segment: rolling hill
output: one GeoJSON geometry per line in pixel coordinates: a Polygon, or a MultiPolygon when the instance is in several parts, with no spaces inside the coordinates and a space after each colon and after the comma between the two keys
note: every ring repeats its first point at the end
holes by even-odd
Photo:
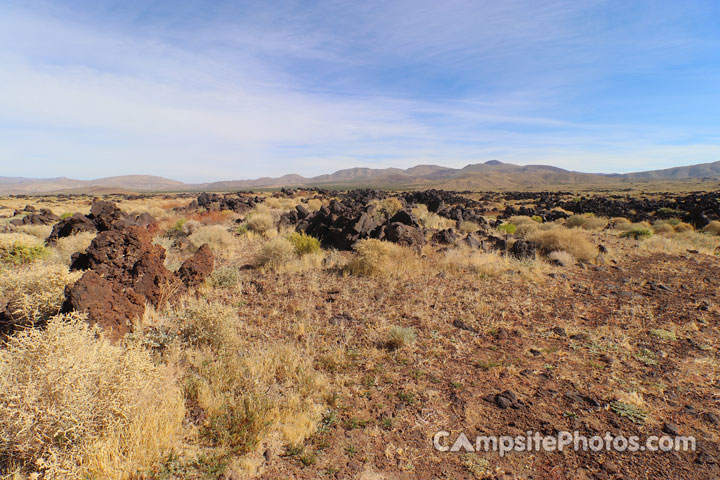
{"type": "Polygon", "coordinates": [[[268,177],[246,180],[235,180],[190,184],[157,176],[141,175],[131,175],[110,177],[93,180],[77,180],[64,177],[41,179],[18,177],[0,177],[0,194],[91,193],[193,191],[222,191],[300,187],[352,188],[363,187],[410,189],[417,188],[440,188],[458,190],[480,190],[526,188],[546,188],[579,185],[605,185],[629,182],[699,180],[707,179],[720,180],[720,161],[716,162],[664,169],[623,174],[599,174],[578,172],[547,165],[518,165],[493,160],[483,163],[471,164],[459,169],[433,165],[419,165],[407,169],[391,168],[378,169],[368,168],[352,168],[340,170],[333,173],[307,178],[293,173],[275,178],[268,177]]]}

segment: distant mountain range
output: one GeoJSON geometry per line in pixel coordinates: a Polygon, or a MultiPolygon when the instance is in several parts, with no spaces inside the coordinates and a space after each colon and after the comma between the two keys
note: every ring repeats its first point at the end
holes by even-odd
{"type": "Polygon", "coordinates": [[[522,166],[492,160],[484,163],[472,164],[459,169],[430,165],[420,165],[406,169],[390,168],[381,169],[363,168],[342,169],[334,173],[308,178],[293,173],[275,178],[265,177],[252,180],[234,180],[206,183],[190,184],[161,177],[144,175],[134,175],[110,177],[93,180],[76,180],[63,177],[40,179],[17,177],[0,177],[0,194],[94,193],[133,192],[225,191],[280,188],[285,187],[319,187],[340,189],[366,187],[399,189],[436,188],[459,190],[484,190],[561,187],[583,185],[605,185],[634,182],[692,180],[720,180],[720,162],[708,163],[658,170],[621,174],[597,174],[577,172],[546,165],[530,165],[522,166]]]}

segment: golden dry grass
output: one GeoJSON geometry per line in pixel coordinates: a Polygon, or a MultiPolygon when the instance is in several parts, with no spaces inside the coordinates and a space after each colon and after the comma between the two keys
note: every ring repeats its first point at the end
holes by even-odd
{"type": "Polygon", "coordinates": [[[547,230],[536,230],[528,233],[527,239],[537,243],[546,251],[550,252],[559,250],[568,252],[574,256],[577,260],[590,261],[596,258],[598,253],[597,249],[592,244],[585,233],[576,229],[569,229],[557,226],[547,230]]]}
{"type": "Polygon", "coordinates": [[[27,323],[31,324],[38,323],[58,313],[64,300],[64,290],[66,285],[74,282],[81,276],[83,272],[69,272],[67,266],[58,264],[42,264],[16,268],[11,272],[7,270],[0,272],[0,297],[6,301],[8,310],[12,312],[14,318],[21,324],[27,323]]]}
{"type": "Polygon", "coordinates": [[[13,336],[5,349],[0,352],[0,465],[12,462],[12,466],[27,474],[36,472],[49,479],[92,478],[129,478],[156,463],[177,443],[184,414],[183,400],[172,376],[166,371],[155,366],[147,352],[139,348],[113,345],[106,340],[79,315],[53,317],[45,329],[33,329],[13,336]]]}
{"type": "Polygon", "coordinates": [[[370,276],[399,276],[418,269],[420,264],[416,254],[409,249],[395,244],[375,239],[364,239],[357,242],[354,247],[354,254],[352,258],[345,266],[345,270],[353,275],[370,276]]]}

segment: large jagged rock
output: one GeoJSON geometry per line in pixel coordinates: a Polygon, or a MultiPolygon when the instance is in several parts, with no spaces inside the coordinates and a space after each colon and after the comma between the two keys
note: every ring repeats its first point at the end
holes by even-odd
{"type": "Polygon", "coordinates": [[[61,219],[50,210],[45,208],[42,208],[39,213],[32,213],[23,217],[24,218],[10,220],[11,224],[16,226],[25,225],[49,225],[53,224],[61,219]]]}
{"type": "Polygon", "coordinates": [[[51,233],[46,241],[48,245],[52,245],[56,243],[58,239],[73,235],[82,232],[89,232],[96,231],[101,232],[115,229],[120,230],[132,226],[139,226],[149,228],[156,224],[156,219],[146,212],[134,217],[123,212],[113,203],[101,200],[95,200],[92,205],[90,214],[86,216],[79,213],[76,213],[70,217],[61,220],[55,224],[51,233]]]}
{"type": "Polygon", "coordinates": [[[159,307],[167,301],[171,295],[178,292],[182,285],[178,278],[164,266],[165,252],[164,248],[153,244],[149,231],[140,227],[132,226],[122,230],[109,230],[99,233],[87,249],[85,254],[75,256],[70,269],[80,269],[89,268],[110,282],[117,282],[127,288],[132,288],[134,292],[144,297],[155,307],[159,307]]]}
{"type": "Polygon", "coordinates": [[[396,243],[403,246],[413,247],[419,251],[425,243],[425,238],[423,232],[419,228],[403,224],[404,223],[394,222],[396,223],[391,223],[384,228],[384,237],[382,234],[380,239],[396,243]]]}
{"type": "Polygon", "coordinates": [[[137,224],[128,214],[122,212],[114,203],[101,200],[97,200],[92,203],[90,214],[88,218],[92,220],[99,232],[115,229],[120,229],[137,224]]]}
{"type": "Polygon", "coordinates": [[[433,234],[432,241],[435,243],[446,245],[451,245],[455,243],[458,239],[457,235],[454,230],[451,228],[447,229],[441,230],[433,234]]]}
{"type": "Polygon", "coordinates": [[[129,288],[125,287],[116,281],[110,281],[92,271],[88,271],[74,284],[65,288],[66,299],[61,310],[65,313],[75,311],[87,313],[89,323],[98,324],[109,338],[116,340],[132,330],[133,321],[143,316],[145,308],[145,299],[129,288]]]}
{"type": "Polygon", "coordinates": [[[76,213],[70,217],[61,220],[53,226],[53,229],[50,235],[46,241],[48,245],[54,245],[59,238],[63,238],[83,232],[94,232],[96,229],[94,222],[84,215],[76,213]]]}
{"type": "Polygon", "coordinates": [[[214,193],[207,193],[203,192],[190,204],[190,208],[204,208],[209,211],[231,210],[237,213],[244,213],[252,209],[258,204],[263,202],[265,198],[261,196],[245,196],[240,193],[219,195],[214,193]]]}
{"type": "Polygon", "coordinates": [[[212,273],[214,266],[214,255],[206,242],[197,251],[194,255],[186,260],[177,271],[177,275],[186,287],[195,287],[199,285],[212,273]]]}
{"type": "Polygon", "coordinates": [[[538,245],[533,242],[527,241],[522,239],[518,239],[510,248],[509,251],[510,255],[518,259],[524,260],[527,259],[535,259],[538,245]]]}

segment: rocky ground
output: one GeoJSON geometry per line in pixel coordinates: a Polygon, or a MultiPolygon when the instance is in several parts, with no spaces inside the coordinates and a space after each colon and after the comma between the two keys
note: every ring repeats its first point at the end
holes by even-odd
{"type": "MultiPolygon", "coordinates": [[[[19,299],[32,294],[7,287],[0,291],[0,326],[9,339],[61,312],[81,311],[117,345],[143,345],[158,364],[171,367],[184,395],[185,417],[174,451],[133,475],[150,478],[661,478],[711,479],[720,476],[720,307],[719,206],[717,193],[632,193],[577,196],[568,192],[459,193],[430,191],[395,194],[369,190],[342,192],[288,190],[271,194],[246,193],[93,198],[21,197],[2,199],[4,276],[23,275],[53,260],[66,269],[67,281],[49,305],[29,311],[19,299]],[[552,434],[572,430],[584,435],[693,436],[697,441],[695,452],[603,452],[440,452],[433,447],[433,435],[446,430],[450,436],[552,434]]],[[[6,458],[13,449],[0,442],[0,462],[6,473],[33,471],[6,458]]]]}

